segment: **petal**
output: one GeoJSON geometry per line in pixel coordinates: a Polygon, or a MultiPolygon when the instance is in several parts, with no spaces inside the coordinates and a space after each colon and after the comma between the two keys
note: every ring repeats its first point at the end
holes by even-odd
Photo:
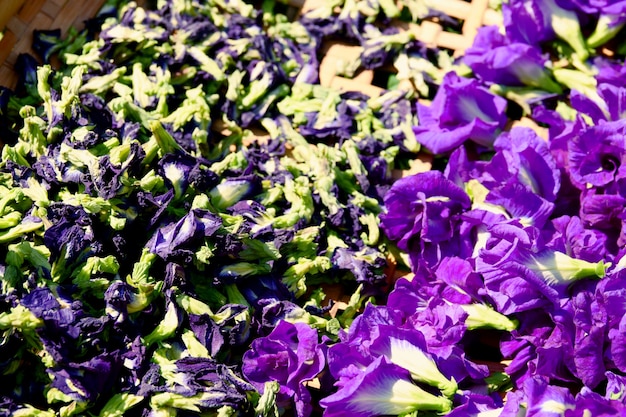
{"type": "Polygon", "coordinates": [[[377,415],[398,415],[418,410],[432,410],[442,412],[448,412],[451,408],[451,401],[443,397],[435,396],[423,390],[411,382],[408,371],[389,362],[381,356],[369,365],[362,373],[336,392],[320,401],[321,406],[325,408],[324,417],[336,417],[349,415],[355,417],[369,417],[377,415]]]}

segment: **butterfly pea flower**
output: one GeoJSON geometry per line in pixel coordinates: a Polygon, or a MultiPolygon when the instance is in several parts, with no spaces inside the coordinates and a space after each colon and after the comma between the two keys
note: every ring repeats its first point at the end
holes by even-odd
{"type": "Polygon", "coordinates": [[[58,365],[47,370],[52,380],[48,397],[58,395],[63,402],[77,401],[79,403],[95,401],[101,393],[110,389],[119,372],[121,371],[122,364],[120,351],[105,351],[83,362],[73,363],[65,365],[58,365]]]}
{"type": "MultiPolygon", "coordinates": [[[[555,200],[560,186],[560,173],[546,141],[539,137],[535,131],[529,128],[517,127],[500,135],[494,144],[497,153],[508,165],[507,171],[509,175],[534,193],[551,202],[555,200]]],[[[497,170],[504,167],[492,161],[497,158],[495,155],[489,165],[485,168],[497,182],[507,182],[506,176],[498,178],[497,170]],[[488,169],[493,163],[494,169],[488,169]]]]}
{"type": "Polygon", "coordinates": [[[350,415],[362,417],[368,417],[378,415],[397,415],[426,410],[446,413],[452,409],[452,402],[448,398],[431,394],[412,382],[409,371],[391,362],[384,356],[379,356],[354,378],[344,385],[335,393],[322,399],[319,404],[324,408],[324,416],[341,416],[350,415]]]}
{"type": "Polygon", "coordinates": [[[174,392],[189,397],[196,396],[201,393],[212,394],[205,397],[199,396],[197,403],[198,408],[217,408],[225,405],[238,406],[245,401],[245,391],[251,391],[253,387],[236,374],[233,370],[209,357],[184,356],[175,361],[176,380],[180,382],[174,392]]]}
{"type": "Polygon", "coordinates": [[[598,283],[595,293],[595,300],[603,307],[606,314],[606,327],[608,343],[608,352],[610,352],[610,357],[615,367],[623,373],[626,368],[626,351],[624,343],[626,340],[626,309],[621,301],[626,296],[626,292],[623,286],[626,282],[626,275],[623,268],[610,274],[603,280],[598,283]]]}
{"type": "MultiPolygon", "coordinates": [[[[458,232],[461,214],[470,207],[470,200],[468,195],[459,187],[447,179],[438,171],[431,171],[398,179],[384,197],[385,210],[380,216],[382,228],[388,237],[397,244],[400,249],[409,251],[413,244],[421,245],[430,244],[435,247],[454,239],[458,232]]],[[[417,247],[415,257],[419,260],[421,248],[417,247]]],[[[445,253],[441,257],[454,255],[454,253],[445,253]]]]}
{"type": "Polygon", "coordinates": [[[435,308],[435,302],[429,303],[424,302],[417,309],[409,307],[406,311],[399,311],[399,304],[376,307],[367,305],[363,314],[357,317],[352,323],[346,334],[340,333],[341,341],[328,348],[328,364],[330,372],[336,380],[336,385],[342,387],[351,384],[353,379],[359,376],[372,361],[382,356],[391,362],[408,370],[414,382],[431,386],[438,389],[443,395],[450,397],[458,393],[458,384],[465,380],[479,380],[487,375],[486,368],[476,365],[465,359],[462,349],[458,346],[466,329],[462,323],[467,314],[460,308],[451,307],[444,312],[435,308]]]}
{"type": "Polygon", "coordinates": [[[584,130],[570,141],[568,147],[568,161],[570,169],[570,176],[574,185],[583,190],[589,187],[605,187],[623,178],[626,165],[624,160],[626,156],[625,147],[623,141],[623,136],[626,126],[626,121],[618,120],[591,127],[584,130]]]}
{"type": "Polygon", "coordinates": [[[225,179],[208,192],[208,195],[211,201],[212,206],[221,211],[244,199],[256,194],[260,188],[260,181],[258,177],[254,175],[246,175],[239,177],[225,179]]]}
{"type": "Polygon", "coordinates": [[[614,38],[623,27],[626,22],[626,2],[622,0],[613,1],[605,0],[575,0],[571,1],[557,1],[561,6],[568,9],[581,12],[585,14],[594,16],[596,23],[593,31],[586,39],[588,46],[592,48],[598,47],[614,38]]]}
{"type": "Polygon", "coordinates": [[[178,200],[182,197],[189,187],[193,187],[194,191],[204,192],[209,190],[218,185],[219,177],[216,173],[204,166],[201,161],[186,153],[178,153],[174,154],[168,154],[158,161],[158,173],[174,191],[174,198],[178,200]]]}
{"type": "Polygon", "coordinates": [[[364,68],[369,69],[375,69],[389,62],[393,56],[397,55],[399,50],[411,49],[415,40],[415,35],[409,31],[399,31],[398,29],[391,27],[382,31],[372,25],[366,25],[364,29],[364,39],[362,43],[363,49],[360,59],[364,68]]]}
{"type": "Polygon", "coordinates": [[[581,217],[565,215],[551,220],[551,225],[555,230],[547,245],[561,252],[566,253],[574,258],[580,259],[591,262],[598,262],[604,259],[611,259],[612,257],[608,247],[608,238],[607,234],[599,230],[595,229],[586,228],[581,217]]]}
{"type": "Polygon", "coordinates": [[[580,393],[575,396],[574,407],[566,411],[564,415],[566,417],[585,417],[590,415],[594,416],[603,417],[615,416],[622,415],[626,412],[626,408],[620,401],[605,397],[584,387],[583,388],[580,393]]]}
{"type": "Polygon", "coordinates": [[[455,406],[451,412],[446,415],[450,417],[499,417],[503,411],[502,400],[493,395],[475,394],[473,393],[468,395],[467,401],[462,404],[455,406]]]}
{"type": "Polygon", "coordinates": [[[547,57],[543,56],[540,49],[535,46],[519,42],[512,42],[500,32],[498,26],[486,26],[479,29],[471,47],[466,50],[463,59],[464,63],[470,67],[475,75],[486,82],[511,86],[530,86],[559,94],[563,90],[551,77],[547,65],[547,57]]]}
{"type": "Polygon", "coordinates": [[[494,301],[499,312],[506,314],[537,308],[543,308],[556,305],[563,289],[573,282],[583,278],[604,278],[606,266],[603,261],[593,263],[571,257],[564,253],[545,247],[541,242],[537,242],[536,230],[530,228],[524,229],[514,224],[501,224],[491,228],[491,236],[487,248],[481,251],[476,261],[476,270],[483,275],[487,292],[494,301]]]}
{"type": "Polygon", "coordinates": [[[558,417],[565,416],[568,410],[573,410],[575,402],[574,397],[567,388],[548,384],[548,383],[538,377],[527,379],[521,388],[521,397],[512,400],[510,406],[505,399],[505,405],[501,417],[516,417],[522,415],[529,417],[535,416],[558,417]]]}
{"type": "Polygon", "coordinates": [[[623,376],[607,370],[606,374],[607,384],[605,398],[620,401],[621,403],[626,405],[625,403],[626,397],[626,377],[623,376]]]}
{"type": "Polygon", "coordinates": [[[354,276],[357,282],[362,283],[369,283],[373,284],[377,282],[382,282],[385,278],[383,273],[383,269],[386,264],[385,259],[381,257],[379,252],[374,251],[367,247],[359,251],[350,250],[346,248],[339,247],[334,250],[332,261],[334,268],[340,270],[346,270],[351,272],[354,276]]]}
{"type": "Polygon", "coordinates": [[[570,96],[571,107],[589,117],[594,124],[597,125],[604,121],[616,121],[623,118],[626,113],[626,106],[623,83],[619,74],[615,74],[609,66],[601,65],[597,68],[597,74],[593,77],[574,71],[569,71],[564,69],[557,71],[562,82],[569,84],[571,89],[570,96]]]}
{"type": "Polygon", "coordinates": [[[546,143],[530,128],[515,128],[508,132],[502,133],[493,145],[497,151],[490,161],[484,165],[478,181],[471,180],[466,183],[466,187],[472,194],[474,207],[488,209],[492,211],[499,211],[505,216],[518,219],[525,224],[531,224],[541,228],[552,212],[554,207],[553,203],[560,186],[560,173],[546,143]]]}
{"type": "Polygon", "coordinates": [[[372,341],[369,347],[369,353],[374,356],[384,356],[391,362],[404,368],[409,371],[413,380],[437,387],[445,396],[450,397],[456,393],[458,386],[454,378],[448,378],[441,373],[435,361],[426,351],[426,342],[423,337],[419,332],[406,329],[401,330],[387,325],[381,325],[377,327],[380,335],[372,341]]]}
{"type": "Polygon", "coordinates": [[[246,342],[250,334],[250,312],[246,306],[235,304],[228,304],[223,306],[215,313],[193,314],[189,314],[190,327],[202,345],[205,346],[208,352],[211,356],[215,356],[222,348],[239,346],[246,342]]]}
{"type": "Polygon", "coordinates": [[[574,374],[588,387],[593,389],[606,379],[605,349],[607,336],[607,315],[606,307],[601,300],[597,299],[593,285],[590,282],[588,286],[582,285],[577,287],[571,299],[574,329],[573,354],[574,374]]]}
{"type": "Polygon", "coordinates": [[[262,393],[267,381],[277,381],[281,386],[276,398],[277,404],[282,407],[295,407],[295,412],[298,417],[307,417],[312,413],[311,394],[305,383],[314,379],[325,367],[324,348],[318,341],[318,332],[305,323],[290,323],[286,321],[281,321],[268,336],[258,338],[253,341],[250,348],[243,356],[242,372],[246,379],[258,390],[262,393]]]}
{"type": "Polygon", "coordinates": [[[527,43],[531,45],[538,45],[543,42],[553,40],[557,37],[569,44],[581,61],[587,59],[589,52],[583,36],[579,20],[575,12],[560,6],[558,0],[515,0],[504,3],[502,11],[507,35],[512,41],[527,43]]]}
{"type": "Polygon", "coordinates": [[[92,220],[82,206],[74,206],[62,203],[53,203],[48,209],[48,219],[52,225],[44,231],[44,244],[51,250],[51,260],[62,259],[70,263],[78,259],[80,255],[92,251],[94,248],[92,244],[95,238],[92,220]]]}
{"type": "Polygon", "coordinates": [[[413,129],[417,141],[435,154],[449,152],[469,140],[483,146],[491,146],[498,134],[504,127],[506,119],[505,111],[507,104],[505,99],[493,94],[476,79],[464,78],[453,72],[449,72],[445,76],[432,102],[428,105],[417,103],[418,123],[413,129]]]}

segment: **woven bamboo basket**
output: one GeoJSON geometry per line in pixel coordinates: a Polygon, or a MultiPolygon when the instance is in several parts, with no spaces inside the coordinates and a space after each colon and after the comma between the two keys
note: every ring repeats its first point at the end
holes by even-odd
{"type": "MultiPolygon", "coordinates": [[[[4,34],[0,40],[0,86],[11,88],[15,88],[18,81],[14,66],[20,54],[27,53],[36,56],[32,48],[33,30],[45,30],[60,29],[62,37],[66,35],[69,28],[82,29],[85,21],[97,15],[106,0],[0,0],[0,32],[4,34]]],[[[455,56],[460,56],[472,43],[478,28],[484,25],[502,25],[500,13],[489,8],[489,0],[437,0],[428,5],[439,13],[462,21],[462,31],[449,32],[444,24],[436,19],[425,20],[418,24],[397,23],[397,27],[401,30],[411,31],[415,38],[428,47],[448,49],[455,56]]],[[[349,63],[358,61],[362,51],[360,47],[338,41],[334,41],[322,46],[323,56],[320,63],[320,85],[343,91],[356,91],[371,96],[377,96],[383,92],[383,88],[374,84],[377,71],[360,69],[352,79],[338,74],[338,69],[349,63]]],[[[327,0],[287,0],[291,10],[289,15],[296,16],[314,9],[327,0]]],[[[410,169],[393,173],[397,177],[430,170],[432,166],[432,157],[427,154],[420,154],[410,169]]],[[[336,301],[331,314],[346,308],[349,296],[345,294],[339,286],[329,286],[324,289],[328,297],[336,301]]],[[[390,259],[387,274],[390,280],[390,284],[401,276],[406,276],[406,271],[396,271],[394,261],[390,259]]],[[[497,371],[502,371],[502,364],[489,362],[488,366],[497,371]]],[[[139,4],[146,4],[145,0],[134,0],[139,4]]],[[[220,129],[219,123],[215,122],[214,128],[220,129]]],[[[399,6],[403,0],[397,0],[399,6]]],[[[0,137],[0,149],[3,144],[0,137]]],[[[259,137],[265,133],[260,131],[259,137]]]]}
{"type": "MultiPolygon", "coordinates": [[[[14,68],[17,58],[22,53],[34,54],[31,48],[34,30],[60,29],[63,37],[70,27],[82,29],[86,20],[95,16],[106,0],[0,0],[0,30],[5,30],[0,43],[0,86],[14,88],[18,80],[14,68]]],[[[427,46],[445,48],[459,55],[471,44],[478,28],[483,25],[500,24],[500,14],[488,7],[489,0],[439,0],[428,5],[438,12],[463,22],[461,33],[448,32],[436,19],[424,21],[420,24],[402,24],[399,29],[410,31],[427,46]]],[[[336,74],[336,70],[345,60],[354,61],[359,58],[360,48],[336,42],[324,46],[325,54],[320,66],[320,84],[346,91],[360,91],[371,96],[378,95],[383,89],[373,84],[375,73],[370,70],[358,71],[354,78],[347,78],[336,74]]],[[[288,5],[293,8],[295,15],[304,13],[317,7],[326,0],[289,0],[288,5]]]]}
{"type": "Polygon", "coordinates": [[[4,29],[4,34],[0,42],[0,85],[11,88],[15,87],[17,80],[17,75],[14,70],[14,66],[20,53],[35,54],[31,48],[34,30],[41,30],[60,29],[63,37],[69,28],[73,27],[80,30],[84,27],[84,21],[95,16],[102,6],[105,0],[0,0],[2,7],[0,11],[0,29],[4,29]]]}

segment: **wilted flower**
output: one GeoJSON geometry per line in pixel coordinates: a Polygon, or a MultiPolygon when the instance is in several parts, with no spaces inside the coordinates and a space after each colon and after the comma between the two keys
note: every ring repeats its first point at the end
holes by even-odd
{"type": "Polygon", "coordinates": [[[147,244],[149,250],[164,259],[168,259],[173,256],[191,256],[192,252],[190,248],[191,244],[199,239],[213,235],[222,225],[221,219],[212,213],[201,209],[195,209],[175,223],[171,223],[157,230],[150,240],[147,244]]]}

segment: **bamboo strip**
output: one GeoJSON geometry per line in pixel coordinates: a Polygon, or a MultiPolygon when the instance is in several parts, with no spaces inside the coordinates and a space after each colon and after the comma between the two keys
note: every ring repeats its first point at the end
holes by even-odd
{"type": "Polygon", "coordinates": [[[0,11],[0,31],[4,29],[6,25],[17,13],[22,6],[26,0],[4,0],[2,9],[0,11]]]}
{"type": "Polygon", "coordinates": [[[84,21],[95,16],[106,0],[2,0],[3,6],[5,2],[12,8],[3,8],[0,15],[0,27],[5,27],[4,36],[0,43],[0,86],[15,88],[18,78],[13,69],[19,54],[26,53],[36,56],[32,49],[33,30],[61,29],[63,36],[70,27],[82,28],[84,21]]]}

